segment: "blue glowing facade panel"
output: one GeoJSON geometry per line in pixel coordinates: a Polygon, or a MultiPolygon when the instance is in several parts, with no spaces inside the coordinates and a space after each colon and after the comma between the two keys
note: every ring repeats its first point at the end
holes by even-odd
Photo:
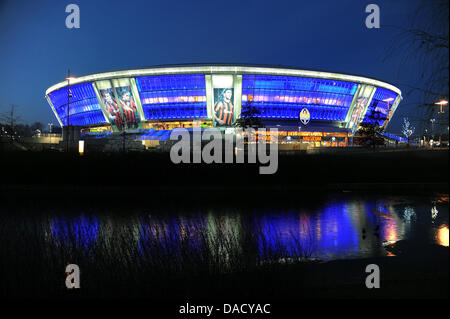
{"type": "Polygon", "coordinates": [[[377,87],[374,95],[368,108],[362,123],[367,123],[376,124],[381,126],[383,124],[384,120],[388,114],[388,111],[392,106],[394,102],[398,95],[398,94],[390,90],[381,87],[377,87]],[[378,116],[379,120],[376,119],[378,116]]]}
{"type": "MultiPolygon", "coordinates": [[[[70,113],[69,120],[69,125],[81,125],[79,126],[107,123],[102,112],[101,108],[92,85],[89,81],[85,83],[76,84],[70,86],[70,94],[72,95],[69,99],[69,109],[70,113]]],[[[67,126],[68,114],[67,110],[68,96],[68,92],[67,87],[49,93],[49,97],[58,115],[64,126],[67,126]]]]}
{"type": "Polygon", "coordinates": [[[268,119],[272,118],[287,119],[298,119],[300,110],[305,107],[309,110],[311,116],[311,120],[328,121],[345,121],[346,116],[354,95],[358,86],[356,83],[332,80],[313,78],[307,78],[287,76],[263,75],[245,75],[244,73],[242,87],[242,106],[243,112],[251,104],[259,113],[257,116],[268,119]]]}
{"type": "MultiPolygon", "coordinates": [[[[126,115],[121,108],[119,92],[114,91],[115,87],[129,86],[130,94],[135,101],[138,114],[143,121],[179,121],[206,120],[206,125],[216,125],[217,112],[215,103],[223,97],[218,90],[225,88],[232,88],[233,120],[250,115],[266,120],[298,121],[300,111],[304,108],[308,109],[311,121],[318,127],[323,124],[335,127],[347,123],[346,128],[357,127],[358,123],[373,121],[369,118],[375,113],[379,112],[383,115],[392,114],[401,99],[400,92],[391,86],[360,77],[341,75],[337,81],[334,73],[299,73],[269,69],[267,73],[259,69],[253,71],[250,67],[242,69],[238,67],[221,66],[217,69],[208,66],[195,69],[188,69],[184,74],[182,69],[164,70],[157,72],[128,72],[113,74],[101,74],[77,79],[78,84],[70,85],[70,98],[69,109],[67,104],[68,90],[63,81],[47,91],[47,96],[63,127],[69,124],[82,126],[97,125],[111,125],[111,119],[117,120],[126,115]],[[112,91],[109,96],[116,104],[121,116],[112,116],[111,112],[114,108],[108,108],[104,101],[97,100],[97,92],[103,100],[102,90],[108,89],[112,91]],[[355,97],[356,91],[364,93],[363,105],[355,97]],[[246,112],[250,106],[257,112],[246,112]],[[378,85],[372,99],[373,88],[378,85]],[[364,86],[364,92],[357,89],[364,86]],[[314,76],[327,77],[329,78],[315,78],[314,76]],[[363,106],[357,109],[358,102],[363,106]],[[68,108],[70,115],[68,124],[68,108]]],[[[388,121],[378,120],[378,124],[385,128],[388,121]]],[[[148,128],[140,125],[139,129],[148,128]]],[[[113,124],[111,130],[116,131],[113,124]]]]}
{"type": "Polygon", "coordinates": [[[203,74],[179,74],[177,75],[167,75],[153,76],[137,77],[136,82],[144,114],[147,120],[164,120],[187,119],[199,119],[207,117],[205,77],[203,74]]]}

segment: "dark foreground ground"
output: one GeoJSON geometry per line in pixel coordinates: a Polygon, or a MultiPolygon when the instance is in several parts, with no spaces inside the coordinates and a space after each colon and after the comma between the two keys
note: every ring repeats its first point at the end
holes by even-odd
{"type": "MultiPolygon", "coordinates": [[[[83,156],[60,153],[0,153],[0,199],[9,201],[65,199],[84,201],[87,206],[100,198],[116,198],[117,205],[127,207],[124,201],[131,199],[127,195],[132,194],[134,203],[153,203],[160,206],[175,201],[201,205],[203,200],[233,202],[236,206],[249,205],[249,200],[242,200],[243,196],[254,199],[255,205],[264,205],[265,198],[275,201],[288,200],[295,201],[299,190],[304,195],[332,191],[351,191],[363,193],[418,194],[441,192],[448,194],[448,151],[405,150],[396,152],[367,152],[355,154],[280,155],[277,174],[271,175],[258,175],[258,165],[240,164],[172,164],[167,154],[87,154],[83,156]],[[225,191],[232,196],[222,196],[225,191]]],[[[1,258],[1,274],[10,276],[0,286],[0,295],[8,297],[146,297],[165,300],[243,300],[291,300],[306,298],[448,298],[448,247],[434,246],[421,247],[419,256],[414,249],[423,243],[402,242],[388,248],[396,256],[381,258],[286,264],[273,264],[226,274],[212,273],[206,268],[190,267],[187,271],[177,274],[169,271],[162,265],[157,269],[138,268],[140,272],[120,273],[123,265],[113,262],[104,270],[91,265],[83,274],[84,289],[68,292],[61,282],[61,275],[50,272],[40,256],[32,253],[35,243],[28,241],[25,233],[24,240],[15,251],[3,251],[1,258]],[[365,286],[365,267],[373,262],[381,268],[381,288],[368,290],[365,286]],[[23,263],[28,265],[26,277],[12,270],[23,263]]],[[[62,260],[49,260],[51,265],[64,267],[62,260]]]]}
{"type": "Polygon", "coordinates": [[[430,187],[442,187],[448,190],[448,150],[410,150],[365,152],[356,153],[347,151],[325,154],[278,155],[278,169],[274,175],[259,175],[259,167],[266,164],[172,164],[168,153],[123,153],[116,154],[94,153],[84,155],[44,152],[22,152],[0,153],[0,187],[6,188],[30,186],[35,189],[55,186],[59,189],[65,185],[72,188],[91,186],[95,188],[108,187],[124,190],[136,188],[137,189],[175,190],[210,189],[226,187],[237,189],[248,190],[254,187],[271,190],[288,188],[299,189],[315,189],[322,190],[344,186],[360,189],[367,183],[369,189],[382,188],[398,188],[397,184],[414,189],[430,187]]]}

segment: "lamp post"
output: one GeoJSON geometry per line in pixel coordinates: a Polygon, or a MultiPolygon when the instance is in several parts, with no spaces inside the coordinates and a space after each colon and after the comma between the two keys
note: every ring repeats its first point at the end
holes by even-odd
{"type": "Polygon", "coordinates": [[[10,134],[11,142],[11,144],[14,139],[15,132],[14,125],[14,108],[18,106],[17,105],[11,104],[10,122],[11,130],[10,134]]]}
{"type": "Polygon", "coordinates": [[[70,77],[70,69],[68,69],[68,77],[66,78],[68,82],[67,89],[67,126],[66,124],[67,129],[67,133],[66,135],[67,141],[66,146],[67,144],[67,153],[69,150],[69,146],[70,128],[70,99],[72,96],[72,94],[70,92],[70,80],[73,80],[74,78],[75,77],[70,77]]]}
{"type": "Polygon", "coordinates": [[[436,120],[437,119],[433,118],[431,119],[430,120],[431,124],[432,122],[431,132],[432,137],[434,134],[434,124],[436,120]]]}
{"type": "Polygon", "coordinates": [[[438,114],[442,114],[446,112],[443,111],[443,106],[448,105],[448,101],[446,100],[442,100],[433,104],[441,106],[440,107],[440,112],[439,110],[438,114]]]}
{"type": "Polygon", "coordinates": [[[395,99],[391,97],[389,98],[387,98],[383,100],[382,101],[386,102],[387,106],[387,110],[386,127],[386,132],[388,136],[388,141],[390,141],[389,133],[388,132],[389,116],[390,107],[389,102],[393,101],[395,99]]]}
{"type": "Polygon", "coordinates": [[[427,140],[426,139],[428,132],[428,131],[425,127],[423,134],[423,139],[424,137],[423,141],[424,141],[423,145],[425,148],[427,140]]]}
{"type": "Polygon", "coordinates": [[[52,129],[53,123],[48,123],[49,129],[50,143],[51,145],[52,143],[52,129]]]}
{"type": "MultiPolygon", "coordinates": [[[[433,118],[431,119],[430,120],[431,124],[432,122],[431,131],[431,136],[430,143],[432,139],[433,143],[434,141],[434,124],[436,120],[437,119],[433,118]]],[[[432,144],[431,147],[433,146],[432,144]]]]}
{"type": "MultiPolygon", "coordinates": [[[[448,105],[448,101],[443,99],[443,100],[440,101],[435,103],[435,105],[439,105],[440,107],[440,112],[439,110],[438,114],[443,114],[445,113],[443,109],[444,106],[448,105]]],[[[442,131],[440,126],[439,128],[439,144],[441,147],[442,137],[442,131]]]]}
{"type": "MultiPolygon", "coordinates": [[[[436,105],[440,107],[440,109],[437,114],[441,114],[445,113],[444,109],[445,108],[443,107],[448,105],[448,100],[444,99],[443,99],[439,101],[434,103],[433,104],[429,103],[424,104],[424,106],[436,106],[436,105]]],[[[431,133],[429,134],[433,135],[434,131],[434,123],[436,119],[430,119],[430,121],[432,124],[431,133]]],[[[430,139],[431,141],[431,138],[430,139]]]]}

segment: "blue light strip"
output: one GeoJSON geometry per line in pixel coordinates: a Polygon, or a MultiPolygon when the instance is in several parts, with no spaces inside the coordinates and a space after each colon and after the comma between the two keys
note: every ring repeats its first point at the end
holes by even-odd
{"type": "Polygon", "coordinates": [[[406,143],[408,140],[406,138],[392,134],[390,134],[385,132],[381,134],[381,135],[386,137],[392,139],[402,142],[406,143]]]}

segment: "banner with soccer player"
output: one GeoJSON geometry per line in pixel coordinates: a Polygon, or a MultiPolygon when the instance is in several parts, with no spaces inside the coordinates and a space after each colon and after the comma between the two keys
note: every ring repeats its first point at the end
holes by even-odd
{"type": "Polygon", "coordinates": [[[139,128],[140,123],[140,119],[135,100],[132,93],[130,86],[123,86],[121,87],[115,87],[116,91],[119,101],[119,105],[123,114],[123,118],[126,129],[135,129],[139,128]]]}
{"type": "Polygon", "coordinates": [[[114,93],[112,88],[107,88],[103,89],[98,90],[101,97],[104,107],[106,110],[107,116],[110,124],[113,128],[113,130],[117,130],[121,131],[124,127],[124,120],[122,111],[120,106],[118,102],[116,101],[114,93]]]}
{"type": "Polygon", "coordinates": [[[213,110],[214,126],[232,126],[235,121],[235,110],[233,102],[234,98],[234,88],[214,88],[214,97],[213,110]]]}
{"type": "Polygon", "coordinates": [[[350,108],[349,115],[347,122],[347,128],[350,128],[354,134],[357,129],[360,122],[363,119],[368,107],[369,102],[375,90],[374,86],[365,85],[361,85],[357,96],[350,108]]]}

